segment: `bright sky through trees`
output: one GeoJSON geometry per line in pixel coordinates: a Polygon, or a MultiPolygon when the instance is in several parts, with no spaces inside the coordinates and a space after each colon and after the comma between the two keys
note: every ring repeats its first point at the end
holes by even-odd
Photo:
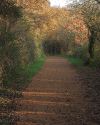
{"type": "Polygon", "coordinates": [[[72,2],[74,0],[50,0],[51,6],[56,6],[63,7],[68,4],[72,2]]]}

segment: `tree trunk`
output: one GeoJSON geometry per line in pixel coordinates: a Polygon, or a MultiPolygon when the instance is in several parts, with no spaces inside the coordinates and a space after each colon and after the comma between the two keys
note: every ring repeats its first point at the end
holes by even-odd
{"type": "Polygon", "coordinates": [[[89,58],[85,61],[85,65],[89,65],[91,62],[91,61],[94,57],[94,48],[96,37],[96,32],[92,30],[91,30],[89,34],[88,33],[89,37],[89,47],[88,45],[89,58]]]}
{"type": "Polygon", "coordinates": [[[94,57],[94,44],[95,46],[96,35],[95,31],[91,31],[91,34],[89,38],[89,53],[90,59],[93,59],[94,57]]]}
{"type": "Polygon", "coordinates": [[[89,39],[89,57],[92,59],[94,56],[94,39],[92,35],[91,35],[89,39]]]}

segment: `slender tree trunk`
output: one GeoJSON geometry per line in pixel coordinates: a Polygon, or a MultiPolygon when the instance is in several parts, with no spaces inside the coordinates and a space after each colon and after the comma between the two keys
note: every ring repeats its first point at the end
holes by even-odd
{"type": "Polygon", "coordinates": [[[89,65],[91,62],[91,61],[94,57],[94,48],[95,42],[97,35],[96,36],[97,33],[93,30],[89,30],[88,37],[89,35],[89,44],[88,48],[89,56],[88,60],[85,62],[85,65],[89,65]]]}
{"type": "Polygon", "coordinates": [[[95,39],[95,35],[93,31],[92,31],[90,36],[89,39],[89,53],[90,59],[94,58],[94,49],[95,39]]]}

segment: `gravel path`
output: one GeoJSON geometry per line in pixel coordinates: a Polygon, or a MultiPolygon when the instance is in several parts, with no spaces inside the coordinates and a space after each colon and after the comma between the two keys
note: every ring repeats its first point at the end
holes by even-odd
{"type": "Polygon", "coordinates": [[[48,57],[42,69],[33,79],[31,83],[23,92],[23,98],[16,100],[17,104],[16,113],[16,117],[18,117],[17,125],[100,125],[90,120],[89,121],[86,115],[88,102],[84,95],[85,91],[85,87],[82,85],[83,83],[78,72],[77,71],[67,60],[61,57],[48,57]]]}

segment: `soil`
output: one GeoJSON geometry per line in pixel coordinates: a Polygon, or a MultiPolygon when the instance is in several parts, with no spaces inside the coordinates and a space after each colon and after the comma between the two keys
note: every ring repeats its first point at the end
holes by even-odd
{"type": "Polygon", "coordinates": [[[15,112],[16,116],[18,119],[16,124],[19,125],[100,125],[100,76],[100,72],[99,70],[95,70],[88,68],[77,69],[73,66],[65,59],[61,57],[48,57],[42,69],[38,74],[33,77],[32,81],[29,85],[22,93],[23,93],[23,97],[19,99],[16,99],[17,106],[15,112]]]}

